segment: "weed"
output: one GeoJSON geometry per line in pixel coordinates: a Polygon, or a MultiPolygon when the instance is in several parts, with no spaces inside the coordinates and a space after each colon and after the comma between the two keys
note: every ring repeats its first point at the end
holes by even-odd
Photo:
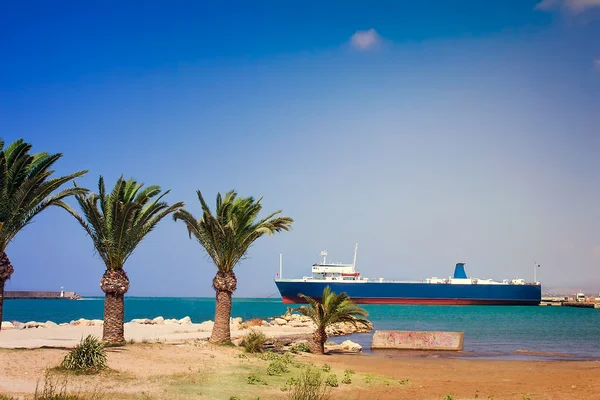
{"type": "Polygon", "coordinates": [[[351,374],[346,371],[345,370],[344,377],[342,380],[342,383],[346,384],[350,384],[352,383],[351,374]]]}
{"type": "MultiPolygon", "coordinates": [[[[38,384],[35,390],[33,400],[82,400],[86,399],[95,400],[99,398],[99,393],[94,393],[89,396],[82,396],[78,394],[68,393],[67,390],[67,378],[65,377],[59,382],[58,378],[52,376],[47,370],[44,377],[44,383],[43,388],[40,392],[38,384]]],[[[0,399],[4,400],[1,395],[0,399]]]]}
{"type": "Polygon", "coordinates": [[[325,382],[327,386],[332,387],[337,387],[339,386],[337,377],[335,374],[331,374],[329,375],[328,375],[325,382]]]}
{"type": "Polygon", "coordinates": [[[450,394],[446,395],[443,399],[444,400],[454,400],[454,398],[452,394],[450,394]]]}
{"type": "Polygon", "coordinates": [[[331,368],[328,364],[324,364],[322,367],[322,371],[327,372],[328,372],[332,369],[331,368]]]}
{"type": "Polygon", "coordinates": [[[84,339],[73,349],[66,355],[61,365],[61,367],[67,370],[88,373],[94,373],[98,372],[106,367],[107,356],[103,345],[96,337],[89,335],[84,339]]]}
{"type": "Polygon", "coordinates": [[[296,343],[290,350],[292,353],[296,354],[301,352],[310,353],[310,349],[307,343],[301,342],[300,343],[296,343]]]}
{"type": "Polygon", "coordinates": [[[345,370],[344,373],[345,374],[349,374],[347,375],[354,374],[355,374],[355,371],[353,370],[347,369],[349,370],[345,370]]]}
{"type": "Polygon", "coordinates": [[[279,376],[283,375],[283,373],[289,372],[289,370],[286,364],[280,360],[275,360],[271,362],[267,368],[267,375],[272,376],[279,376]]]}
{"type": "Polygon", "coordinates": [[[263,351],[263,347],[266,341],[266,337],[263,332],[257,331],[253,331],[246,335],[242,340],[241,344],[244,348],[246,352],[251,353],[259,353],[263,351]]]}
{"type": "Polygon", "coordinates": [[[287,380],[286,384],[290,386],[295,385],[299,383],[299,380],[297,378],[291,377],[287,380]]]}
{"type": "Polygon", "coordinates": [[[317,369],[312,368],[308,368],[303,370],[298,379],[290,388],[288,395],[288,400],[328,400],[330,397],[330,388],[328,387],[323,379],[321,372],[317,369]]]}
{"type": "Polygon", "coordinates": [[[264,361],[272,361],[281,359],[281,358],[280,354],[269,351],[262,353],[257,355],[257,357],[264,361]]]}
{"type": "Polygon", "coordinates": [[[263,323],[261,319],[257,318],[253,318],[253,319],[248,320],[242,324],[242,328],[258,327],[262,326],[263,323]]]}
{"type": "Polygon", "coordinates": [[[265,381],[256,374],[254,373],[252,373],[248,375],[247,380],[247,384],[254,385],[267,385],[267,382],[265,381]]]}
{"type": "MultiPolygon", "coordinates": [[[[400,380],[397,382],[401,385],[406,385],[410,383],[411,382],[407,379],[405,380],[400,380]]],[[[477,399],[477,394],[476,397],[477,399]]]]}
{"type": "Polygon", "coordinates": [[[242,400],[238,397],[236,396],[232,396],[228,399],[231,400],[242,400]]]}
{"type": "Polygon", "coordinates": [[[241,353],[239,354],[235,357],[242,359],[248,359],[248,358],[245,354],[241,353]]]}

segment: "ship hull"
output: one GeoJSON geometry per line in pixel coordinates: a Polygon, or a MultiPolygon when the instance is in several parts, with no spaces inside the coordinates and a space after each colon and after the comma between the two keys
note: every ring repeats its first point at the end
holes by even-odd
{"type": "Polygon", "coordinates": [[[356,303],[369,304],[416,304],[439,305],[538,305],[541,300],[541,285],[495,285],[473,284],[452,284],[389,282],[363,282],[359,283],[345,282],[339,282],[276,280],[276,284],[282,297],[283,304],[306,303],[299,295],[301,293],[308,296],[318,298],[322,295],[323,289],[328,285],[335,293],[346,292],[356,303]]]}

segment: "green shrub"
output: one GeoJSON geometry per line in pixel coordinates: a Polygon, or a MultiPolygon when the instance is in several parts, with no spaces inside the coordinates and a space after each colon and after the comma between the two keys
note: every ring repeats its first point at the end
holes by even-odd
{"type": "Polygon", "coordinates": [[[292,353],[296,354],[302,352],[309,353],[311,352],[309,347],[307,343],[301,342],[300,343],[296,343],[290,350],[292,353]]]}
{"type": "Polygon", "coordinates": [[[328,375],[325,382],[327,386],[332,387],[337,387],[339,386],[337,377],[335,374],[331,374],[329,375],[328,375]]]}
{"type": "Polygon", "coordinates": [[[327,372],[328,372],[332,369],[331,368],[328,364],[324,364],[322,368],[322,371],[327,372]]]}
{"type": "Polygon", "coordinates": [[[61,365],[61,367],[67,370],[88,373],[95,373],[105,368],[107,359],[106,353],[103,345],[96,337],[89,335],[84,339],[73,349],[66,355],[61,365]]]}
{"type": "Polygon", "coordinates": [[[443,400],[454,400],[454,398],[452,394],[449,394],[445,396],[443,400]]]}
{"type": "Polygon", "coordinates": [[[288,364],[292,364],[295,362],[295,358],[293,354],[289,352],[287,352],[282,355],[281,356],[280,358],[284,363],[288,364]]]}
{"type": "Polygon", "coordinates": [[[256,374],[254,373],[252,373],[248,375],[247,380],[247,384],[254,385],[267,385],[267,382],[266,382],[256,374]]]}
{"type": "Polygon", "coordinates": [[[283,375],[283,373],[289,372],[289,370],[286,364],[280,360],[275,360],[271,362],[267,368],[267,375],[272,376],[279,376],[283,375]]]}
{"type": "Polygon", "coordinates": [[[355,374],[355,371],[353,370],[347,369],[349,370],[345,370],[344,373],[345,374],[349,374],[347,375],[354,374],[355,374]]]}
{"type": "Polygon", "coordinates": [[[292,384],[288,393],[288,400],[326,400],[330,398],[330,388],[328,387],[323,379],[321,372],[317,369],[311,368],[306,368],[301,373],[297,381],[292,384]]]}
{"type": "Polygon", "coordinates": [[[263,332],[257,331],[252,331],[243,338],[241,344],[244,348],[246,352],[251,353],[259,353],[263,351],[263,347],[266,341],[266,337],[263,332]]]}
{"type": "Polygon", "coordinates": [[[347,384],[351,384],[352,382],[351,378],[351,374],[349,370],[346,370],[344,374],[344,378],[342,379],[342,383],[347,384]]]}
{"type": "Polygon", "coordinates": [[[281,355],[277,353],[275,353],[271,351],[268,351],[257,355],[261,360],[268,361],[272,361],[281,359],[281,355]]]}

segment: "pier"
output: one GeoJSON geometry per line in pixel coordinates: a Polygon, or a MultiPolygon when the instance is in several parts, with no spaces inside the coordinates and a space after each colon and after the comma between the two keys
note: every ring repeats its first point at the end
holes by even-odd
{"type": "Polygon", "coordinates": [[[4,299],[55,299],[74,300],[78,300],[82,298],[80,295],[75,292],[58,291],[54,292],[50,291],[6,291],[4,294],[4,299]]]}
{"type": "Polygon", "coordinates": [[[563,306],[572,307],[591,308],[600,309],[600,303],[596,302],[581,302],[567,301],[562,303],[563,306]]]}
{"type": "Polygon", "coordinates": [[[543,297],[540,306],[563,306],[568,307],[591,308],[600,309],[600,299],[591,297],[582,299],[578,301],[573,298],[566,297],[543,297]]]}

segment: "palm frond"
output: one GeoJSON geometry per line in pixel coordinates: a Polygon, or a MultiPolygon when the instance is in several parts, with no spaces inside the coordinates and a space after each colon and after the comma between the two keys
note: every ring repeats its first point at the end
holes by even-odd
{"type": "Polygon", "coordinates": [[[343,322],[350,323],[356,326],[360,324],[368,326],[369,322],[366,318],[368,315],[367,311],[355,304],[345,292],[338,294],[332,292],[330,286],[326,286],[321,297],[320,301],[304,294],[297,295],[302,298],[309,305],[290,309],[310,318],[314,322],[318,329],[325,329],[326,327],[336,323],[343,322]]]}
{"type": "Polygon", "coordinates": [[[95,249],[105,263],[108,269],[116,270],[122,268],[127,260],[133,253],[142,240],[154,229],[157,224],[167,216],[178,212],[184,206],[181,201],[170,206],[165,202],[160,200],[169,192],[161,194],[160,186],[149,186],[144,188],[142,184],[132,179],[124,180],[123,176],[119,177],[110,193],[106,192],[104,180],[100,175],[98,185],[98,193],[79,194],[75,197],[82,212],[82,216],[65,204],[61,204],[80,224],[92,240],[95,249]]]}
{"type": "Polygon", "coordinates": [[[220,272],[231,272],[246,255],[248,250],[255,241],[263,235],[291,229],[292,219],[288,217],[273,218],[282,211],[270,214],[265,218],[258,220],[258,215],[262,209],[261,200],[250,197],[239,197],[235,190],[231,190],[223,196],[219,192],[216,197],[216,207],[213,212],[203,197],[202,193],[198,190],[197,195],[202,211],[202,217],[198,219],[186,210],[181,210],[174,215],[174,219],[183,221],[186,225],[190,239],[192,236],[201,244],[220,272]]]}
{"type": "Polygon", "coordinates": [[[67,197],[85,193],[87,190],[83,188],[60,189],[68,182],[86,173],[88,171],[81,171],[61,177],[53,177],[54,172],[51,168],[62,156],[62,154],[51,154],[43,152],[31,154],[32,145],[21,139],[15,141],[5,148],[4,141],[0,139],[0,223],[2,227],[0,231],[0,251],[4,251],[6,247],[24,227],[31,223],[36,216],[49,207],[59,205],[62,200],[67,197]]]}

